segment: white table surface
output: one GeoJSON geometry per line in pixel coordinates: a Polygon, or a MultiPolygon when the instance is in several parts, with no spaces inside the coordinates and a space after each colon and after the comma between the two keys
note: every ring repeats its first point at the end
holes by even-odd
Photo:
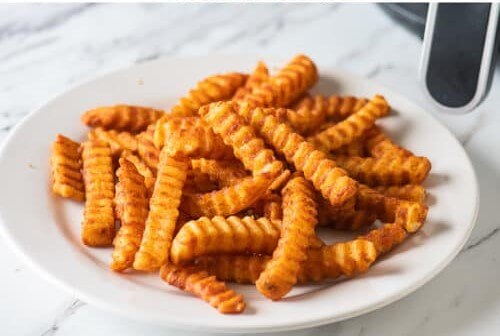
{"type": "MultiPolygon", "coordinates": [[[[171,4],[167,5],[0,5],[0,143],[7,136],[10,130],[28,112],[54,95],[81,81],[115,69],[162,57],[220,52],[245,52],[287,55],[304,52],[323,65],[331,65],[375,80],[402,93],[435,114],[418,86],[417,74],[421,45],[419,40],[389,19],[375,5],[363,4],[344,5],[204,4],[171,4]]],[[[488,100],[471,114],[463,117],[437,115],[463,143],[475,166],[481,189],[481,206],[479,220],[470,240],[456,259],[438,276],[416,292],[394,304],[369,314],[331,325],[286,333],[286,335],[494,335],[500,334],[500,215],[500,71],[497,66],[495,80],[488,100]]],[[[2,266],[0,281],[0,335],[186,335],[190,334],[136,322],[92,307],[43,280],[0,240],[0,262],[2,266]]]]}

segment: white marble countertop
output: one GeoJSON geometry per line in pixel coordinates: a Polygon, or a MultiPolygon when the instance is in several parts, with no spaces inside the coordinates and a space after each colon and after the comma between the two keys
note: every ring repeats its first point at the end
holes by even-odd
{"type": "MultiPolygon", "coordinates": [[[[356,74],[368,77],[396,90],[433,112],[418,86],[417,73],[421,42],[389,19],[376,6],[367,4],[340,5],[204,4],[171,4],[163,5],[0,5],[0,143],[17,122],[32,109],[75,83],[118,68],[173,55],[204,54],[216,51],[291,55],[297,52],[307,53],[320,63],[341,68],[356,74]]],[[[287,333],[287,335],[496,335],[500,334],[500,248],[500,217],[497,210],[500,191],[500,71],[497,66],[496,77],[489,99],[473,113],[463,117],[437,115],[458,137],[471,157],[478,175],[481,189],[481,205],[479,221],[468,244],[455,260],[438,276],[413,294],[387,307],[363,316],[327,326],[287,333]]],[[[173,335],[179,332],[137,322],[92,307],[43,280],[2,243],[0,247],[0,261],[3,270],[0,279],[0,335],[173,335]]]]}

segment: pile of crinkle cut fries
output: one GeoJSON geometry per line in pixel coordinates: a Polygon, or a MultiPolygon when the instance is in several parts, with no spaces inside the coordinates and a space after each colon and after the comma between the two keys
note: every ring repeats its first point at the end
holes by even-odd
{"type": "Polygon", "coordinates": [[[59,134],[52,146],[51,163],[52,191],[60,196],[85,202],[81,234],[83,243],[89,246],[114,246],[110,268],[119,272],[132,268],[138,271],[158,271],[164,281],[203,299],[222,313],[241,313],[245,307],[244,297],[227,288],[225,282],[254,283],[260,293],[272,300],[279,300],[297,284],[358,275],[366,271],[375,260],[403,242],[408,235],[420,229],[426,219],[425,190],[421,185],[432,167],[427,158],[417,156],[393,142],[374,122],[389,114],[390,108],[383,96],[376,95],[370,99],[350,97],[312,95],[308,93],[318,80],[317,67],[307,56],[298,55],[276,74],[270,74],[266,65],[260,62],[251,74],[229,73],[214,75],[202,80],[168,112],[146,107],[120,105],[95,108],[84,113],[80,120],[91,129],[86,140],[81,144],[59,134]],[[355,240],[327,245],[314,233],[317,225],[359,232],[355,240]]]}

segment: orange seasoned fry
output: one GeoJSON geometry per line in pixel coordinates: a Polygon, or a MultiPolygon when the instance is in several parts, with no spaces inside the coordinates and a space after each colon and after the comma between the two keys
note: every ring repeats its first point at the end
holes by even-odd
{"type": "Polygon", "coordinates": [[[282,201],[280,196],[276,194],[271,194],[265,198],[264,203],[263,212],[265,217],[272,221],[281,221],[283,217],[283,213],[281,205],[282,201]]]}
{"type": "Polygon", "coordinates": [[[427,177],[431,168],[431,162],[426,158],[413,156],[403,157],[399,156],[395,157],[365,158],[353,156],[354,157],[339,156],[334,159],[338,166],[346,170],[351,177],[370,186],[387,185],[419,184],[427,177]]]}
{"type": "Polygon", "coordinates": [[[363,141],[363,137],[361,137],[354,140],[350,143],[342,146],[339,148],[335,150],[330,152],[334,157],[337,156],[355,156],[364,157],[366,153],[365,152],[365,147],[363,141]]]}
{"type": "Polygon", "coordinates": [[[206,255],[223,254],[235,254],[248,252],[270,254],[276,246],[280,233],[280,225],[282,224],[275,221],[270,221],[263,217],[256,219],[250,216],[241,218],[233,216],[226,218],[217,216],[211,219],[204,217],[189,222],[184,225],[173,240],[171,251],[171,260],[176,264],[192,260],[197,257],[206,255]]]}
{"type": "MultiPolygon", "coordinates": [[[[316,282],[328,279],[334,279],[344,275],[351,277],[366,271],[377,258],[377,253],[376,244],[364,238],[361,238],[350,241],[311,249],[307,253],[307,260],[300,269],[297,278],[299,283],[316,282]]],[[[207,256],[201,257],[196,260],[196,264],[223,281],[233,281],[239,283],[255,283],[266,267],[271,258],[263,255],[220,255],[216,256],[207,256]]]]}
{"type": "Polygon", "coordinates": [[[366,149],[372,156],[376,158],[387,157],[408,157],[413,156],[413,153],[392,141],[387,134],[386,134],[377,127],[375,126],[367,132],[367,136],[365,140],[365,145],[366,149]]]}
{"type": "Polygon", "coordinates": [[[423,203],[425,202],[426,194],[425,188],[423,186],[415,184],[406,184],[408,185],[396,186],[380,186],[373,188],[380,193],[384,194],[385,196],[398,198],[404,200],[416,202],[423,203]]]}
{"type": "Polygon", "coordinates": [[[221,313],[226,314],[232,314],[241,313],[245,308],[245,303],[242,295],[237,294],[233,291],[228,289],[224,283],[217,280],[214,276],[210,276],[207,272],[196,267],[190,266],[185,267],[169,264],[162,267],[160,273],[161,278],[167,283],[201,298],[215,308],[221,313]]]}
{"type": "Polygon", "coordinates": [[[227,216],[235,214],[249,207],[265,194],[273,180],[264,174],[253,177],[244,178],[237,183],[219,190],[206,193],[186,193],[183,197],[181,205],[181,209],[191,216],[196,217],[206,216],[210,217],[217,216],[227,216]]]}
{"type": "Polygon", "coordinates": [[[388,223],[390,224],[385,224],[378,228],[372,230],[367,234],[359,237],[360,239],[364,239],[372,242],[377,250],[378,255],[382,255],[387,253],[395,247],[399,245],[406,239],[408,235],[404,228],[400,224],[396,223],[388,223]]]}
{"type": "Polygon", "coordinates": [[[135,136],[128,132],[119,132],[115,130],[106,130],[100,127],[91,130],[88,134],[88,140],[97,140],[105,142],[110,146],[112,153],[115,157],[120,155],[122,151],[127,150],[133,152],[137,151],[137,140],[135,136]]]}
{"type": "Polygon", "coordinates": [[[289,110],[287,110],[286,120],[296,132],[302,135],[306,135],[319,129],[325,120],[328,107],[328,100],[323,96],[319,95],[313,96],[307,95],[300,100],[289,110]]]}
{"type": "Polygon", "coordinates": [[[297,281],[297,276],[303,263],[307,258],[307,251],[311,242],[315,237],[315,227],[317,223],[317,205],[315,201],[314,188],[302,177],[298,176],[292,178],[287,184],[282,192],[283,200],[283,219],[280,238],[271,260],[266,266],[256,283],[257,289],[265,296],[273,300],[277,300],[281,298],[289,292],[297,281]]]}
{"type": "Polygon", "coordinates": [[[164,115],[163,111],[147,107],[124,105],[116,105],[114,106],[101,107],[87,111],[80,117],[83,123],[90,127],[101,127],[105,129],[112,129],[118,131],[125,131],[133,133],[137,133],[143,131],[151,124],[157,121],[160,117],[164,115]]]}
{"type": "Polygon", "coordinates": [[[133,266],[136,270],[152,271],[157,269],[168,260],[168,256],[174,231],[179,213],[178,209],[180,202],[182,191],[186,178],[188,163],[187,159],[182,158],[180,159],[170,157],[166,151],[162,150],[160,157],[160,162],[158,168],[158,173],[153,194],[150,200],[149,206],[150,210],[146,222],[145,229],[139,250],[136,254],[133,266]]]}
{"type": "Polygon", "coordinates": [[[389,112],[389,106],[384,97],[376,94],[371,100],[358,111],[348,117],[344,120],[325,130],[309,138],[312,143],[319,148],[325,151],[329,151],[337,149],[344,145],[349,144],[373,126],[375,120],[388,114],[389,112]]]}
{"type": "Polygon", "coordinates": [[[115,222],[113,205],[114,199],[114,175],[111,150],[109,146],[104,142],[92,141],[88,141],[83,144],[82,158],[83,164],[83,174],[85,185],[85,193],[86,199],[82,227],[82,239],[83,243],[89,246],[106,246],[111,245],[115,232],[115,222]]]}
{"type": "Polygon", "coordinates": [[[121,225],[113,241],[114,249],[112,258],[111,268],[116,271],[122,271],[132,266],[135,254],[139,248],[141,241],[145,223],[148,212],[147,189],[144,183],[145,179],[138,171],[133,163],[124,158],[120,158],[119,162],[120,166],[116,173],[119,181],[116,187],[116,208],[121,210],[118,211],[121,225]]]}
{"type": "Polygon", "coordinates": [[[257,87],[269,79],[269,72],[268,68],[264,62],[259,61],[256,67],[250,75],[247,80],[244,86],[239,88],[233,96],[233,100],[241,100],[245,95],[249,94],[257,87]]]}
{"type": "Polygon", "coordinates": [[[283,163],[275,158],[273,151],[265,147],[263,140],[256,136],[252,127],[246,124],[244,120],[236,112],[237,104],[233,102],[218,102],[202,107],[199,111],[199,113],[207,123],[211,126],[215,133],[220,135],[226,144],[232,146],[235,156],[241,160],[246,169],[250,170],[255,174],[268,173],[274,179],[283,172],[283,163]]]}
{"type": "Polygon", "coordinates": [[[318,78],[318,74],[315,64],[306,55],[297,55],[276,75],[271,77],[259,86],[253,89],[251,93],[244,96],[243,100],[253,106],[266,107],[286,107],[293,103],[307,92],[316,82],[318,78]]]}
{"type": "Polygon", "coordinates": [[[171,110],[168,117],[178,117],[195,116],[199,108],[204,105],[214,102],[227,100],[231,99],[237,89],[243,86],[248,76],[240,73],[225,73],[227,74],[222,74],[210,76],[197,83],[196,87],[190,90],[188,94],[180,99],[176,105],[171,110]]]}
{"type": "MultiPolygon", "coordinates": [[[[253,109],[249,106],[245,104],[229,107],[237,111],[242,117],[258,131],[260,135],[280,153],[284,155],[287,161],[293,164],[297,170],[302,171],[307,179],[312,182],[315,188],[321,191],[322,195],[333,205],[341,204],[353,197],[356,191],[357,185],[355,181],[348,177],[343,169],[337,167],[334,161],[327,158],[326,154],[318,150],[301,136],[293,131],[290,126],[284,123],[280,123],[273,115],[267,114],[260,108],[253,109]]],[[[212,109],[218,109],[215,105],[212,109]]]]}
{"type": "Polygon", "coordinates": [[[338,122],[343,120],[355,113],[359,111],[368,101],[367,99],[363,98],[358,98],[350,96],[337,96],[335,95],[328,98],[327,119],[334,122],[338,122]]]}
{"type": "Polygon", "coordinates": [[[51,168],[51,174],[52,192],[66,198],[70,198],[79,201],[83,201],[85,198],[85,189],[82,175],[80,171],[82,167],[80,151],[80,144],[62,135],[58,134],[55,141],[52,143],[51,150],[50,164],[51,168]]]}
{"type": "Polygon", "coordinates": [[[155,147],[153,141],[156,125],[154,124],[149,126],[148,126],[147,130],[137,135],[137,140],[138,154],[151,169],[155,174],[158,166],[160,150],[155,147]]]}
{"type": "Polygon", "coordinates": [[[237,182],[242,178],[248,175],[242,164],[236,160],[231,161],[225,160],[214,160],[206,159],[200,158],[202,159],[191,159],[191,168],[195,171],[208,176],[210,180],[218,183],[222,187],[227,187],[233,185],[237,182]]]}
{"type": "Polygon", "coordinates": [[[408,232],[415,232],[424,224],[427,214],[427,206],[421,203],[407,201],[385,196],[379,193],[375,190],[363,185],[360,185],[356,198],[356,207],[360,209],[370,211],[376,214],[378,219],[384,222],[393,222],[401,224],[408,232]]]}
{"type": "Polygon", "coordinates": [[[147,194],[148,200],[153,192],[155,182],[156,178],[151,169],[147,166],[145,162],[138,157],[127,150],[124,150],[121,155],[121,158],[124,158],[134,164],[134,165],[138,172],[142,175],[144,179],[144,183],[148,192],[147,194]]]}
{"type": "Polygon", "coordinates": [[[181,117],[170,119],[166,121],[160,119],[155,127],[154,140],[155,146],[160,149],[164,146],[168,147],[168,152],[173,156],[188,156],[192,158],[227,159],[234,157],[233,152],[231,147],[226,146],[220,136],[215,134],[205,122],[198,117],[181,117]]]}

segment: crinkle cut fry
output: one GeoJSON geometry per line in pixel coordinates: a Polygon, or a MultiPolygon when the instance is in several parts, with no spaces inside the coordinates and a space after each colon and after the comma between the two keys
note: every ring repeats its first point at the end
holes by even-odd
{"type": "Polygon", "coordinates": [[[227,73],[210,76],[197,83],[196,87],[190,90],[188,94],[180,99],[177,104],[173,107],[168,115],[170,117],[180,117],[195,116],[199,108],[204,105],[214,102],[227,100],[231,99],[237,89],[243,86],[248,76],[240,73],[227,73]]]}
{"type": "Polygon", "coordinates": [[[82,240],[85,245],[92,246],[108,246],[112,244],[115,232],[115,220],[113,207],[115,186],[114,183],[114,174],[111,150],[109,146],[104,142],[92,141],[88,141],[83,144],[82,158],[83,164],[83,174],[85,185],[86,200],[82,225],[82,240]]]}
{"type": "MultiPolygon", "coordinates": [[[[297,277],[298,283],[317,282],[328,279],[335,279],[343,275],[350,277],[366,272],[378,256],[375,243],[363,238],[359,238],[353,240],[341,243],[309,249],[307,253],[307,261],[302,264],[297,277]]],[[[239,283],[255,283],[266,267],[272,257],[264,255],[218,255],[216,256],[204,256],[197,259],[195,263],[209,273],[224,281],[233,281],[239,283]]],[[[384,242],[385,246],[389,246],[389,242],[387,238],[384,242]]]]}
{"type": "Polygon", "coordinates": [[[138,154],[156,175],[159,160],[160,150],[155,147],[153,142],[156,124],[148,126],[147,130],[137,135],[138,149],[138,154]]]}
{"type": "Polygon", "coordinates": [[[326,154],[318,150],[301,136],[293,131],[290,126],[284,123],[280,123],[276,117],[270,114],[266,114],[261,108],[252,109],[248,104],[241,104],[233,107],[264,139],[268,143],[272,145],[276,150],[285,156],[286,160],[294,165],[296,169],[303,172],[306,179],[312,182],[315,188],[321,191],[322,196],[329,200],[332,205],[340,205],[355,195],[358,183],[347,176],[346,172],[342,169],[337,167],[334,161],[327,158],[326,154]]]}
{"type": "Polygon", "coordinates": [[[180,230],[173,241],[170,254],[172,262],[177,264],[186,262],[200,256],[219,254],[235,254],[248,252],[269,254],[273,251],[277,244],[279,238],[281,222],[271,221],[263,217],[255,219],[251,216],[241,218],[233,216],[226,218],[217,216],[211,219],[204,217],[186,223],[180,230]]]}
{"type": "Polygon", "coordinates": [[[235,214],[249,207],[265,194],[273,180],[264,174],[253,176],[242,179],[235,184],[218,190],[206,193],[185,193],[182,200],[181,209],[192,217],[198,217],[205,216],[212,217],[217,215],[222,216],[227,216],[235,214]]]}
{"type": "Polygon", "coordinates": [[[265,296],[273,300],[277,300],[281,298],[290,291],[297,281],[297,277],[301,266],[307,258],[307,251],[310,246],[311,242],[315,237],[315,227],[317,223],[317,205],[315,201],[314,189],[302,176],[292,177],[282,191],[283,201],[283,219],[280,238],[277,247],[274,251],[271,261],[267,264],[256,283],[257,289],[265,296]]]}
{"type": "Polygon", "coordinates": [[[179,117],[166,120],[162,118],[157,123],[154,134],[154,143],[156,147],[160,149],[166,145],[171,156],[186,156],[192,158],[223,159],[229,159],[234,158],[233,152],[231,147],[225,145],[220,136],[215,134],[207,123],[198,117],[179,117]]]}
{"type": "Polygon", "coordinates": [[[148,200],[150,198],[153,192],[155,182],[156,178],[152,171],[144,161],[137,156],[133,154],[128,150],[124,150],[121,154],[121,158],[124,158],[134,164],[134,165],[138,172],[142,175],[144,179],[144,183],[148,191],[147,196],[148,200]]]}
{"type": "Polygon", "coordinates": [[[240,161],[236,160],[231,161],[223,160],[213,160],[201,158],[202,159],[191,159],[191,167],[193,171],[203,174],[206,174],[209,178],[211,180],[218,183],[221,187],[225,187],[233,185],[237,182],[242,178],[247,176],[248,174],[242,165],[240,161]]]}
{"type": "Polygon", "coordinates": [[[132,266],[135,254],[139,248],[141,241],[146,219],[148,212],[148,191],[144,182],[144,178],[138,171],[133,163],[124,158],[120,158],[119,162],[120,166],[117,171],[117,176],[119,180],[116,186],[116,200],[115,200],[118,215],[121,222],[121,226],[116,235],[113,241],[114,249],[112,256],[113,260],[111,264],[111,269],[118,271],[122,271],[132,266]]]}
{"type": "Polygon", "coordinates": [[[85,191],[83,177],[80,171],[82,167],[80,149],[80,144],[60,134],[58,134],[55,141],[52,143],[51,150],[50,164],[51,168],[51,174],[52,192],[66,198],[70,198],[79,201],[83,201],[85,198],[85,191]]]}
{"type": "Polygon", "coordinates": [[[200,108],[199,113],[207,123],[211,126],[215,133],[219,134],[227,145],[232,146],[235,156],[241,160],[246,169],[252,171],[254,175],[258,174],[267,173],[273,178],[278,177],[283,171],[283,163],[275,158],[273,151],[265,147],[264,142],[260,138],[255,135],[253,128],[248,125],[236,112],[237,104],[233,102],[217,102],[200,108]]]}
{"type": "Polygon", "coordinates": [[[408,185],[396,186],[382,186],[374,187],[374,189],[388,197],[393,197],[398,198],[404,200],[416,202],[423,203],[425,202],[426,194],[425,188],[423,186],[415,184],[406,184],[408,185]]]}
{"type": "Polygon", "coordinates": [[[372,230],[366,234],[357,238],[364,239],[372,242],[376,249],[379,256],[386,254],[394,248],[402,243],[406,239],[408,235],[406,231],[400,224],[396,223],[387,223],[378,228],[372,230]]]}
{"type": "Polygon", "coordinates": [[[250,94],[253,90],[264,82],[268,80],[269,76],[269,70],[265,63],[261,61],[259,61],[256,67],[250,75],[247,80],[244,86],[239,88],[234,95],[232,99],[235,100],[239,100],[244,99],[245,95],[250,94]]]}
{"type": "Polygon", "coordinates": [[[328,106],[326,114],[327,120],[335,122],[341,121],[345,119],[351,115],[359,111],[368,101],[367,99],[363,98],[359,98],[351,96],[339,96],[336,95],[328,97],[328,106]]]}
{"type": "Polygon", "coordinates": [[[424,223],[426,218],[428,209],[427,206],[421,203],[402,200],[392,197],[388,197],[364,185],[359,185],[356,201],[356,208],[366,210],[376,214],[378,219],[379,219],[383,222],[394,222],[400,224],[409,232],[415,232],[419,230],[424,223]]]}
{"type": "Polygon", "coordinates": [[[301,99],[287,111],[286,116],[287,121],[299,134],[304,135],[308,134],[320,128],[324,121],[325,121],[328,107],[328,100],[323,96],[319,95],[313,96],[307,95],[301,99]]]}
{"type": "Polygon", "coordinates": [[[154,123],[164,115],[164,111],[146,107],[126,105],[117,105],[111,106],[101,107],[87,111],[80,117],[83,123],[90,127],[101,127],[105,129],[112,129],[118,131],[125,131],[133,133],[138,133],[146,129],[149,125],[154,123]]]}
{"type": "Polygon", "coordinates": [[[409,156],[404,157],[400,156],[375,158],[369,157],[364,158],[355,156],[350,157],[342,156],[336,156],[334,159],[338,166],[346,170],[351,177],[370,186],[376,186],[383,185],[385,186],[411,184],[419,184],[423,182],[430,172],[431,164],[429,160],[425,157],[409,156]]]}
{"type": "Polygon", "coordinates": [[[242,295],[237,294],[233,290],[229,290],[224,283],[217,280],[215,276],[210,276],[207,272],[196,267],[190,266],[178,266],[170,264],[163,265],[160,271],[160,277],[167,283],[201,298],[215,308],[221,313],[227,314],[240,313],[245,309],[245,303],[242,295]]]}
{"type": "Polygon", "coordinates": [[[376,158],[387,157],[406,157],[415,156],[412,152],[395,143],[391,138],[376,126],[375,126],[367,132],[366,137],[364,144],[367,152],[372,156],[376,158]]]}
{"type": "Polygon", "coordinates": [[[91,130],[88,134],[88,140],[97,140],[105,142],[110,146],[113,156],[119,156],[123,150],[127,150],[133,152],[137,151],[137,140],[135,136],[128,132],[119,132],[115,130],[106,130],[100,127],[91,130]]]}
{"type": "Polygon", "coordinates": [[[282,69],[275,76],[271,76],[268,81],[263,82],[260,86],[256,87],[251,93],[243,97],[243,100],[253,106],[266,107],[286,107],[293,103],[307,92],[316,82],[318,78],[318,74],[317,69],[313,61],[305,55],[297,55],[282,69]]]}
{"type": "Polygon", "coordinates": [[[317,147],[327,152],[337,149],[353,141],[373,126],[375,120],[388,114],[389,112],[389,105],[383,96],[375,95],[371,100],[358,111],[348,117],[344,120],[325,130],[309,138],[310,141],[317,147]]]}
{"type": "Polygon", "coordinates": [[[158,173],[153,194],[150,200],[149,206],[150,210],[147,217],[145,229],[139,250],[136,254],[133,266],[136,270],[152,271],[157,269],[168,260],[170,248],[179,212],[178,208],[180,203],[183,188],[186,178],[188,163],[187,158],[174,158],[168,155],[168,151],[162,150],[160,157],[160,162],[158,168],[158,173]]]}

